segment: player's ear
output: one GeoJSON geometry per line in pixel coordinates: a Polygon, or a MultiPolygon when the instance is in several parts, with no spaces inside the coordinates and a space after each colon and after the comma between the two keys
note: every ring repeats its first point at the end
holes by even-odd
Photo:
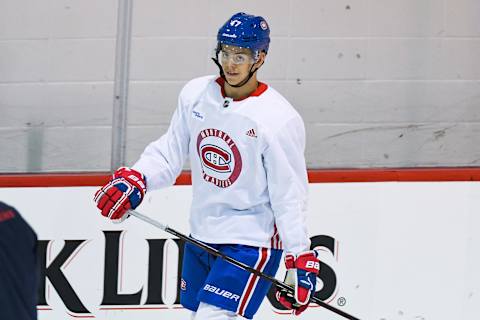
{"type": "Polygon", "coordinates": [[[266,53],[263,51],[259,53],[259,57],[257,61],[254,66],[257,68],[258,68],[263,65],[263,64],[265,61],[266,57],[266,53]]]}

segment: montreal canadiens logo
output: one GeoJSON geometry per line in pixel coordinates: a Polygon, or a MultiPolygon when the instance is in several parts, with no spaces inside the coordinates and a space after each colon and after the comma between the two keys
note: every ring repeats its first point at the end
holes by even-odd
{"type": "Polygon", "coordinates": [[[226,188],[233,184],[237,179],[240,174],[242,166],[242,160],[238,149],[235,143],[227,133],[217,129],[205,129],[200,132],[197,139],[197,151],[201,162],[204,180],[213,184],[219,187],[226,188]]]}
{"type": "Polygon", "coordinates": [[[214,171],[226,173],[231,172],[230,164],[231,156],[227,151],[213,145],[205,145],[201,147],[201,157],[203,164],[214,171]]]}

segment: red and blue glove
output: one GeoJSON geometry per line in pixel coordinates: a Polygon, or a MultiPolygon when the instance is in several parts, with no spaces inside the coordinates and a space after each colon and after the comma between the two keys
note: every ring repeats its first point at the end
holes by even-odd
{"type": "Polygon", "coordinates": [[[123,167],[115,171],[110,181],[95,193],[94,199],[103,216],[113,220],[122,220],[129,216],[124,214],[130,209],[135,209],[141,202],[146,192],[146,180],[143,174],[130,168],[123,167]]]}
{"type": "Polygon", "coordinates": [[[315,293],[316,282],[320,267],[320,262],[315,251],[308,251],[300,253],[296,256],[290,253],[286,254],[285,263],[287,270],[285,278],[285,283],[295,288],[294,295],[285,290],[279,290],[276,295],[277,299],[282,305],[288,309],[292,309],[295,315],[301,314],[308,306],[311,295],[315,293]]]}

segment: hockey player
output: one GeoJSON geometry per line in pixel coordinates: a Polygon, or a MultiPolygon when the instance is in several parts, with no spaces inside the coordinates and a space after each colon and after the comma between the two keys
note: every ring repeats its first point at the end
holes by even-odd
{"type": "Polygon", "coordinates": [[[37,238],[36,234],[16,209],[0,201],[0,319],[31,320],[37,320],[37,290],[39,274],[39,267],[37,261],[37,238]]]}
{"type": "MultiPolygon", "coordinates": [[[[304,156],[305,136],[303,120],[287,100],[271,87],[257,80],[257,72],[266,59],[270,40],[268,23],[261,17],[237,12],[218,31],[214,60],[220,69],[220,76],[206,76],[189,81],[179,94],[178,105],[167,132],[157,140],[148,145],[138,161],[130,168],[121,168],[114,173],[111,181],[95,193],[95,200],[102,214],[111,219],[123,219],[127,210],[139,206],[146,192],[172,185],[181,171],[186,158],[190,157],[193,193],[190,220],[191,236],[214,247],[222,252],[267,274],[275,276],[282,254],[282,248],[286,251],[287,282],[295,286],[294,298],[280,291],[276,296],[284,306],[299,314],[308,307],[310,295],[315,292],[316,276],[319,270],[319,261],[315,252],[310,250],[310,241],[307,235],[305,216],[307,192],[307,174],[304,156]]],[[[186,243],[184,254],[181,288],[181,302],[184,307],[193,311],[193,319],[236,319],[239,315],[250,319],[254,316],[271,286],[268,282],[215,257],[196,247],[186,243]]]]}

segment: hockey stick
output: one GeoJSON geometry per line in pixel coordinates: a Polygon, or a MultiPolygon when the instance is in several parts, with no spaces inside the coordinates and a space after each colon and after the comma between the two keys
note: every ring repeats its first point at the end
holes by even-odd
{"type": "MultiPolygon", "coordinates": [[[[169,227],[134,210],[129,210],[128,213],[133,216],[181,239],[203,249],[213,255],[219,257],[232,264],[238,267],[270,282],[280,288],[292,294],[294,293],[294,288],[264,273],[249,266],[226,255],[216,249],[205,244],[195,239],[181,233],[169,227]]],[[[330,305],[312,295],[310,301],[318,304],[318,305],[346,318],[352,320],[360,320],[360,319],[330,305]]]]}

